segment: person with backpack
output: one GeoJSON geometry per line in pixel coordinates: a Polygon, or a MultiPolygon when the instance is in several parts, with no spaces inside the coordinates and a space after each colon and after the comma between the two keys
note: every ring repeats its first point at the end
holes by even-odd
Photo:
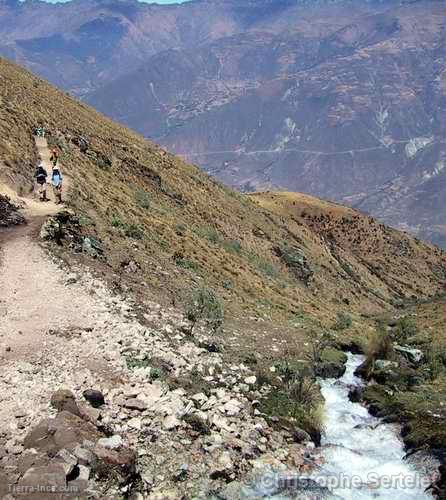
{"type": "Polygon", "coordinates": [[[54,195],[56,202],[56,204],[62,204],[62,182],[63,180],[62,175],[60,169],[56,162],[55,164],[53,164],[51,181],[54,195]]]}
{"type": "Polygon", "coordinates": [[[58,162],[59,158],[59,154],[56,148],[53,148],[51,152],[50,161],[53,165],[54,166],[56,166],[58,162]]]}
{"type": "Polygon", "coordinates": [[[48,176],[47,172],[44,167],[42,162],[40,162],[36,169],[35,174],[36,181],[38,186],[38,191],[40,199],[40,201],[47,201],[48,199],[46,195],[46,188],[47,176],[48,176]]]}

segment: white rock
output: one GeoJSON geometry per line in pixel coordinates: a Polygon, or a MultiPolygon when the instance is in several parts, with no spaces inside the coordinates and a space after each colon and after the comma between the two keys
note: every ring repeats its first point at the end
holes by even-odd
{"type": "Polygon", "coordinates": [[[235,416],[239,414],[241,410],[241,404],[238,400],[232,399],[224,405],[224,409],[225,413],[229,416],[235,416]]]}
{"type": "Polygon", "coordinates": [[[231,428],[226,418],[223,417],[216,414],[212,416],[212,424],[217,428],[223,430],[231,431],[231,428]]]}
{"type": "Polygon", "coordinates": [[[82,465],[78,465],[79,470],[79,474],[78,479],[83,480],[89,480],[90,474],[90,469],[87,467],[82,465]]]}
{"type": "Polygon", "coordinates": [[[180,425],[180,421],[178,419],[175,415],[169,415],[164,419],[163,424],[163,428],[167,430],[172,430],[180,425]]]}
{"type": "Polygon", "coordinates": [[[142,426],[142,422],[140,418],[135,417],[135,418],[130,419],[127,423],[129,427],[130,427],[137,430],[141,430],[142,426]]]}
{"type": "Polygon", "coordinates": [[[244,380],[245,383],[249,385],[254,385],[257,381],[257,377],[253,375],[254,376],[246,377],[244,380]]]}
{"type": "Polygon", "coordinates": [[[112,450],[120,448],[123,444],[123,440],[121,436],[117,435],[115,435],[108,438],[102,438],[98,440],[98,445],[112,450]]]}

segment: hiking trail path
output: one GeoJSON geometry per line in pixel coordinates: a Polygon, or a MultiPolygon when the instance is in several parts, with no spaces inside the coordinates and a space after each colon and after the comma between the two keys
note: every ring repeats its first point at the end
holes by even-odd
{"type": "MultiPolygon", "coordinates": [[[[45,217],[53,215],[64,209],[64,205],[56,205],[50,185],[48,191],[50,201],[42,202],[38,199],[21,197],[6,185],[0,184],[0,193],[5,194],[22,207],[27,224],[6,229],[0,232],[0,360],[2,375],[0,379],[0,435],[14,425],[14,419],[10,416],[25,406],[31,419],[40,417],[47,407],[50,394],[63,386],[72,390],[89,380],[94,384],[101,386],[101,380],[110,380],[117,374],[109,364],[111,355],[107,353],[108,348],[112,349],[113,337],[109,330],[120,332],[122,328],[129,328],[128,317],[122,314],[131,310],[124,299],[111,296],[103,283],[93,277],[87,270],[79,269],[79,273],[69,274],[38,242],[38,232],[45,217]]],[[[37,136],[36,146],[46,170],[51,173],[50,154],[46,139],[37,136]]],[[[65,174],[63,196],[67,195],[69,180],[65,174]]]]}

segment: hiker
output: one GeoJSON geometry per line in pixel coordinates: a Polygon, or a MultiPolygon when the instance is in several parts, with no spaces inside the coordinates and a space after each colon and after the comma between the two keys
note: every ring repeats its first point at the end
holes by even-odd
{"type": "Polygon", "coordinates": [[[50,162],[53,164],[54,168],[57,164],[59,159],[59,154],[56,148],[53,148],[51,151],[50,162]]]}
{"type": "Polygon", "coordinates": [[[56,204],[62,204],[62,182],[63,180],[62,175],[60,169],[56,162],[55,164],[53,164],[51,181],[54,195],[56,202],[56,204]]]}
{"type": "Polygon", "coordinates": [[[38,186],[38,191],[40,199],[40,201],[46,201],[48,200],[46,194],[46,188],[47,176],[48,176],[47,172],[44,167],[42,162],[40,162],[36,169],[35,174],[36,181],[38,186]]]}

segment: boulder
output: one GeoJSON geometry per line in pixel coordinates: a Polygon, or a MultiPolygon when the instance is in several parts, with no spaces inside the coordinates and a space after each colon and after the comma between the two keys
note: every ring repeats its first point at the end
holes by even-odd
{"type": "Polygon", "coordinates": [[[58,390],[51,396],[50,405],[56,409],[60,412],[65,411],[72,413],[74,415],[80,416],[80,412],[76,402],[74,394],[68,390],[58,390]]]}
{"type": "Polygon", "coordinates": [[[63,492],[67,487],[65,470],[61,464],[50,464],[46,466],[31,468],[27,470],[16,486],[16,493],[26,495],[26,498],[32,500],[56,500],[64,498],[63,492]]]}
{"type": "Polygon", "coordinates": [[[128,448],[123,447],[119,450],[113,450],[97,444],[94,449],[94,453],[98,460],[98,461],[94,468],[96,472],[99,476],[106,475],[104,476],[109,478],[110,474],[117,473],[123,481],[135,474],[136,470],[136,454],[128,448]]]}
{"type": "Polygon", "coordinates": [[[112,436],[107,438],[103,438],[99,439],[97,444],[108,449],[116,450],[122,447],[124,443],[122,437],[118,435],[114,435],[112,436]]]}
{"type": "Polygon", "coordinates": [[[329,361],[331,362],[322,362],[316,364],[315,369],[316,376],[323,378],[339,378],[343,376],[346,370],[345,364],[329,361]]]}
{"type": "Polygon", "coordinates": [[[364,388],[360,386],[353,386],[349,388],[349,390],[348,397],[350,401],[354,403],[358,403],[362,401],[363,394],[364,390],[364,388]]]}
{"type": "Polygon", "coordinates": [[[395,344],[394,345],[394,350],[404,356],[407,360],[413,364],[417,365],[423,361],[424,355],[422,351],[418,349],[412,348],[406,346],[402,346],[395,344]]]}
{"type": "Polygon", "coordinates": [[[42,226],[40,232],[40,238],[47,241],[52,240],[60,242],[63,237],[63,233],[61,224],[54,218],[50,217],[42,226]]]}
{"type": "Polygon", "coordinates": [[[312,440],[310,434],[305,431],[304,430],[297,427],[293,429],[292,436],[295,443],[306,443],[311,441],[312,440]]]}
{"type": "Polygon", "coordinates": [[[29,449],[33,448],[51,455],[55,455],[60,450],[64,448],[70,451],[74,449],[86,440],[95,442],[102,436],[96,427],[92,424],[67,411],[63,411],[53,419],[44,419],[32,430],[28,434],[24,440],[24,444],[25,448],[29,449]]]}
{"type": "Polygon", "coordinates": [[[124,402],[123,406],[128,409],[142,411],[146,410],[148,408],[148,404],[145,402],[137,398],[130,398],[124,402]]]}
{"type": "Polygon", "coordinates": [[[169,415],[164,419],[163,424],[163,428],[166,430],[172,430],[180,425],[180,420],[174,415],[169,415]]]}
{"type": "Polygon", "coordinates": [[[92,389],[90,389],[83,392],[84,399],[85,398],[94,408],[98,408],[106,403],[105,402],[104,396],[101,391],[92,389]]]}
{"type": "Polygon", "coordinates": [[[382,370],[397,369],[398,367],[398,363],[394,361],[378,359],[379,360],[376,360],[374,364],[374,368],[377,370],[382,370]]]}

